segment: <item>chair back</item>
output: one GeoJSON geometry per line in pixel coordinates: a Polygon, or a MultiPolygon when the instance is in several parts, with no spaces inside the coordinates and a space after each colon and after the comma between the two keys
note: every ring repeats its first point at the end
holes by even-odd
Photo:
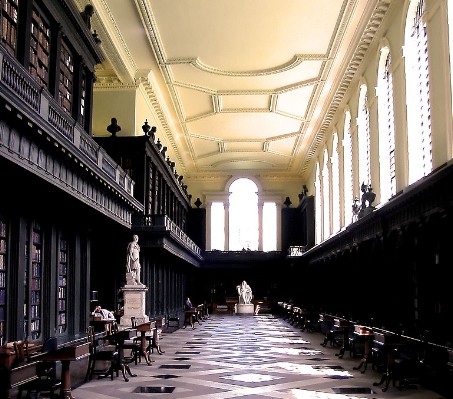
{"type": "Polygon", "coordinates": [[[146,322],[146,318],[144,317],[134,317],[135,326],[133,325],[134,328],[138,327],[137,326],[142,324],[146,322]]]}
{"type": "Polygon", "coordinates": [[[95,337],[95,333],[94,326],[88,326],[87,331],[87,340],[89,344],[89,351],[91,355],[95,354],[96,353],[96,349],[97,343],[95,337]]]}
{"type": "MultiPolygon", "coordinates": [[[[38,363],[37,368],[37,374],[42,377],[45,377],[54,380],[56,379],[56,361],[44,361],[38,363]]],[[[56,337],[49,337],[44,341],[42,351],[46,353],[55,352],[58,348],[58,343],[56,337]]]]}
{"type": "Polygon", "coordinates": [[[17,366],[24,363],[25,361],[28,357],[28,341],[26,340],[22,340],[18,341],[13,341],[13,346],[15,354],[15,359],[13,365],[13,366],[17,366]]]}

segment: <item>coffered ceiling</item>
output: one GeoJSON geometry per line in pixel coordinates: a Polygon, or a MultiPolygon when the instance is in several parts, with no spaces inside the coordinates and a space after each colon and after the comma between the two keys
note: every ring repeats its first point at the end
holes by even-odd
{"type": "MultiPolygon", "coordinates": [[[[185,176],[201,176],[207,174],[224,174],[261,173],[302,178],[310,171],[322,144],[330,121],[378,28],[390,1],[365,0],[90,0],[95,9],[92,25],[101,40],[101,49],[107,60],[97,68],[96,87],[133,84],[144,77],[148,81],[150,103],[160,120],[159,136],[165,136],[179,162],[179,168],[185,176]]],[[[75,0],[80,10],[87,2],[75,0]]]]}

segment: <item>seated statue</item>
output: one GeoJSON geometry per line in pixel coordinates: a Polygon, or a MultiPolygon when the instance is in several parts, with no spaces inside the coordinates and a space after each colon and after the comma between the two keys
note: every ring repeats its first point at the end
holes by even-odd
{"type": "Polygon", "coordinates": [[[252,300],[253,297],[251,287],[247,284],[245,280],[241,283],[241,284],[236,287],[238,292],[239,298],[239,304],[250,304],[252,300]]]}

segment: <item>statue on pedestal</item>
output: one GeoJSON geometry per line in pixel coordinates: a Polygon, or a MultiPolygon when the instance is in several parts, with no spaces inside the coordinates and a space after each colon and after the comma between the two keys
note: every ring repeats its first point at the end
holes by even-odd
{"type": "Polygon", "coordinates": [[[239,304],[250,304],[252,300],[253,297],[251,287],[247,284],[245,280],[241,283],[241,284],[236,287],[238,292],[239,298],[239,304]]]}
{"type": "Polygon", "coordinates": [[[133,280],[133,284],[141,284],[140,277],[140,273],[141,269],[139,257],[140,249],[138,242],[138,235],[133,235],[133,240],[128,244],[127,251],[127,255],[126,270],[131,276],[133,280]]]}

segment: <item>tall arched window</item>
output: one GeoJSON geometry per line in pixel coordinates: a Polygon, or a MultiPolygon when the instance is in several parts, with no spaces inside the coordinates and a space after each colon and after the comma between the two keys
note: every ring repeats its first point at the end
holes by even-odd
{"type": "Polygon", "coordinates": [[[320,167],[318,161],[316,165],[315,180],[315,217],[316,239],[316,244],[321,243],[322,239],[322,201],[321,184],[320,167]]]}
{"type": "Polygon", "coordinates": [[[409,169],[408,181],[410,185],[432,171],[432,155],[430,98],[427,37],[426,24],[423,20],[424,6],[424,0],[411,0],[409,7],[406,21],[404,55],[405,59],[407,119],[407,126],[409,169]]]}
{"type": "Polygon", "coordinates": [[[362,84],[360,87],[359,101],[358,106],[358,143],[359,155],[358,153],[359,161],[359,178],[358,185],[359,189],[364,182],[367,185],[371,184],[370,161],[370,137],[369,120],[368,97],[367,88],[366,84],[362,84]]]}
{"type": "Polygon", "coordinates": [[[322,175],[322,188],[323,210],[323,240],[327,239],[330,235],[330,176],[328,164],[328,160],[329,158],[327,148],[324,151],[324,157],[322,175]]]}
{"type": "Polygon", "coordinates": [[[234,181],[230,186],[229,207],[229,240],[230,250],[239,250],[243,249],[258,250],[258,189],[256,185],[251,179],[241,178],[234,181]]]}
{"type": "Polygon", "coordinates": [[[339,165],[338,142],[338,136],[336,132],[333,133],[332,151],[331,164],[332,186],[332,232],[335,233],[339,231],[341,226],[340,214],[340,192],[339,165]]]}
{"type": "Polygon", "coordinates": [[[343,177],[344,190],[343,188],[344,196],[344,224],[345,226],[349,225],[352,221],[352,207],[354,203],[353,187],[352,160],[352,147],[351,124],[351,118],[350,113],[348,110],[345,114],[344,134],[343,143],[343,177]]]}
{"type": "Polygon", "coordinates": [[[206,201],[209,205],[207,209],[207,235],[208,239],[206,243],[207,250],[238,251],[245,249],[255,251],[272,251],[281,250],[281,241],[278,237],[281,233],[281,194],[261,192],[256,182],[249,178],[235,178],[227,184],[225,191],[219,192],[211,192],[206,195],[206,201]]]}
{"type": "Polygon", "coordinates": [[[395,139],[393,101],[393,86],[392,75],[390,71],[391,61],[391,57],[388,46],[381,49],[378,71],[378,78],[377,82],[378,86],[378,110],[379,132],[379,153],[380,175],[380,203],[383,204],[396,194],[396,177],[395,154],[395,139]]]}

